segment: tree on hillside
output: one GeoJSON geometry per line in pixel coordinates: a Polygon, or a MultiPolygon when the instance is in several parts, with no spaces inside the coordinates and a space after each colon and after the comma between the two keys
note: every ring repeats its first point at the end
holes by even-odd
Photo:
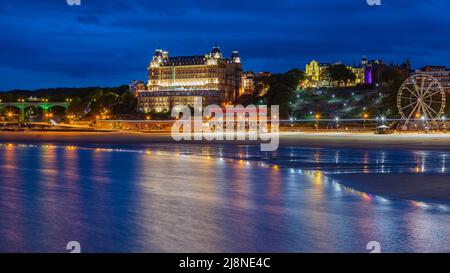
{"type": "Polygon", "coordinates": [[[398,82],[402,82],[406,79],[405,77],[399,70],[392,67],[390,67],[382,71],[382,79],[384,83],[393,84],[391,83],[398,82]]]}
{"type": "Polygon", "coordinates": [[[89,97],[93,100],[96,100],[100,98],[103,94],[104,93],[102,89],[97,88],[93,90],[92,90],[90,94],[89,93],[89,97]]]}
{"type": "Polygon", "coordinates": [[[337,87],[341,87],[342,85],[343,84],[351,82],[355,80],[356,78],[355,74],[353,73],[351,69],[342,64],[334,64],[336,65],[332,65],[326,69],[326,73],[331,81],[337,84],[337,87]]]}
{"type": "Polygon", "coordinates": [[[304,71],[301,70],[296,68],[291,70],[286,73],[287,74],[290,76],[294,77],[296,82],[297,82],[297,86],[299,86],[301,82],[305,80],[306,78],[304,71]]]}
{"type": "Polygon", "coordinates": [[[137,100],[133,93],[128,91],[127,91],[120,96],[117,103],[112,107],[112,113],[116,115],[121,115],[135,113],[136,111],[137,104],[137,100]]]}
{"type": "Polygon", "coordinates": [[[79,97],[74,97],[76,98],[72,98],[70,104],[68,108],[68,113],[77,115],[81,116],[84,115],[84,111],[86,106],[83,102],[79,97]]]}
{"type": "Polygon", "coordinates": [[[116,104],[119,97],[117,94],[111,92],[107,92],[109,93],[104,94],[99,97],[97,97],[91,101],[90,106],[89,104],[89,109],[91,113],[97,115],[105,112],[106,111],[110,112],[112,107],[116,104]]]}
{"type": "Polygon", "coordinates": [[[382,76],[384,84],[382,86],[379,91],[383,96],[382,102],[385,109],[392,110],[388,116],[392,118],[396,118],[400,117],[397,108],[397,97],[398,91],[402,84],[405,79],[404,75],[394,68],[389,68],[383,71],[382,76]]]}
{"type": "Polygon", "coordinates": [[[291,103],[295,95],[295,92],[298,87],[301,80],[304,79],[304,72],[297,69],[295,69],[283,74],[274,74],[270,77],[269,82],[269,89],[266,98],[269,105],[279,105],[280,113],[280,117],[287,118],[291,115],[292,107],[291,103]]]}
{"type": "Polygon", "coordinates": [[[269,105],[279,105],[280,117],[283,118],[287,118],[291,115],[292,107],[290,103],[292,100],[294,96],[294,89],[291,88],[286,85],[281,83],[277,83],[277,84],[272,85],[269,90],[269,91],[268,95],[267,93],[269,105]]]}

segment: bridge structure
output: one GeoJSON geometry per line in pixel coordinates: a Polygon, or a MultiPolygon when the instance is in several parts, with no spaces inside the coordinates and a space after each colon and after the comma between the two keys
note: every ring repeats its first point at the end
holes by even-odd
{"type": "Polygon", "coordinates": [[[39,102],[23,101],[21,102],[0,102],[0,111],[2,111],[6,108],[11,107],[18,109],[19,109],[19,122],[21,122],[25,120],[25,109],[29,107],[39,108],[42,109],[42,115],[44,122],[46,118],[49,110],[54,107],[61,107],[67,110],[69,106],[70,102],[39,102]]]}

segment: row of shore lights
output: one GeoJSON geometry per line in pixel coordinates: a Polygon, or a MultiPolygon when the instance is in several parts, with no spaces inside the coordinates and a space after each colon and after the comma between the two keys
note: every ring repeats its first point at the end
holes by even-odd
{"type": "MultiPolygon", "coordinates": [[[[17,102],[26,102],[26,99],[22,99],[21,98],[17,99],[17,102]]],[[[40,101],[44,102],[48,102],[50,100],[46,99],[43,99],[40,101]]],[[[0,104],[2,102],[1,98],[0,100],[0,104]]]]}
{"type": "MultiPolygon", "coordinates": [[[[25,99],[18,99],[17,102],[25,102],[25,99]]],[[[2,99],[0,99],[0,104],[2,101],[2,99]]]]}
{"type": "MultiPolygon", "coordinates": [[[[49,102],[49,99],[45,98],[40,100],[42,101],[40,102],[49,102]]],[[[25,99],[21,99],[21,98],[16,101],[18,102],[26,102],[26,101],[25,99]]],[[[68,98],[64,101],[68,102],[72,102],[72,99],[70,98],[68,98]]],[[[2,99],[0,99],[0,104],[2,101],[2,99]]]]}
{"type": "MultiPolygon", "coordinates": [[[[321,118],[321,117],[320,113],[316,113],[315,115],[314,113],[314,118],[317,120],[321,118]]],[[[369,114],[365,113],[362,114],[362,115],[364,119],[368,119],[369,118],[369,114]]],[[[294,121],[297,119],[292,117],[291,116],[290,121],[294,121]]],[[[336,117],[335,120],[338,121],[339,119],[339,117],[336,117]]],[[[386,117],[381,117],[382,120],[386,119],[384,118],[386,117]]],[[[378,116],[377,119],[380,119],[378,116]]],[[[313,114],[311,113],[310,113],[311,115],[313,114]]]]}
{"type": "MultiPolygon", "coordinates": [[[[7,117],[12,118],[14,115],[14,113],[12,112],[8,112],[6,115],[7,117]]],[[[78,117],[75,115],[67,115],[67,118],[70,119],[75,119],[78,117]]],[[[53,113],[47,113],[45,116],[45,117],[50,118],[52,118],[54,116],[53,113]]]]}
{"type": "MultiPolygon", "coordinates": [[[[424,116],[419,115],[421,114],[416,114],[416,118],[421,120],[425,120],[427,118],[424,116]]],[[[379,120],[380,120],[384,122],[386,119],[386,117],[382,116],[380,117],[376,117],[377,122],[379,120]]],[[[319,120],[321,117],[322,116],[318,113],[314,115],[314,118],[317,120],[319,120]]],[[[362,115],[365,121],[366,120],[370,117],[369,116],[367,113],[365,113],[362,115]]],[[[442,116],[441,119],[446,122],[447,118],[446,116],[442,116]]],[[[296,121],[296,118],[291,117],[290,120],[291,122],[296,121]]],[[[341,119],[339,117],[335,117],[335,121],[337,122],[341,119]]]]}

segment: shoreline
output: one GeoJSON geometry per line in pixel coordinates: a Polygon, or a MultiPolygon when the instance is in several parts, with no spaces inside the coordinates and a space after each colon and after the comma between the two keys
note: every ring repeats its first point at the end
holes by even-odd
{"type": "Polygon", "coordinates": [[[328,174],[326,176],[344,186],[367,194],[379,196],[395,200],[412,201],[450,205],[450,187],[449,174],[433,173],[426,174],[404,173],[391,173],[387,174],[379,173],[371,173],[367,174],[361,173],[353,174],[328,174]]]}
{"type": "MultiPolygon", "coordinates": [[[[371,149],[410,149],[443,150],[450,149],[450,134],[421,134],[415,133],[384,135],[378,135],[366,132],[280,132],[280,146],[330,148],[348,148],[371,149]]],[[[196,140],[176,142],[169,133],[116,132],[78,132],[36,131],[16,132],[0,131],[0,143],[43,143],[66,144],[99,144],[126,145],[168,143],[227,145],[260,145],[258,141],[241,140],[225,141],[214,141],[210,142],[205,140],[195,141],[196,140]]]]}

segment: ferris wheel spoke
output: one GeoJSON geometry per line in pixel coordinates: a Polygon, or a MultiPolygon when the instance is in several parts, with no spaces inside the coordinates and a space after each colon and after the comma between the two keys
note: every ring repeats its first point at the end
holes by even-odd
{"type": "Polygon", "coordinates": [[[414,91],[413,91],[407,87],[405,86],[404,88],[407,90],[413,95],[417,98],[418,98],[418,96],[415,92],[414,94],[414,91]]]}
{"type": "Polygon", "coordinates": [[[421,80],[421,84],[420,91],[421,97],[424,93],[422,92],[424,91],[425,77],[422,77],[421,80]]]}
{"type": "Polygon", "coordinates": [[[435,95],[442,92],[440,91],[442,90],[439,90],[435,92],[427,95],[428,96],[423,97],[423,99],[426,99],[435,95]]]}
{"type": "Polygon", "coordinates": [[[424,105],[424,109],[427,111],[430,116],[430,119],[431,117],[434,121],[434,116],[432,114],[429,110],[430,110],[434,113],[437,118],[438,114],[433,108],[432,108],[425,103],[421,103],[424,105]]]}
{"type": "Polygon", "coordinates": [[[426,113],[430,116],[427,116],[427,120],[426,118],[427,121],[430,120],[434,121],[435,119],[431,113],[425,108],[424,108],[426,113]]]}
{"type": "Polygon", "coordinates": [[[417,109],[420,104],[418,103],[417,103],[412,110],[407,119],[407,121],[409,121],[413,115],[414,113],[417,109]]]}
{"type": "Polygon", "coordinates": [[[429,86],[427,88],[425,92],[425,94],[427,94],[433,86],[434,85],[432,81],[429,86]]]}
{"type": "Polygon", "coordinates": [[[422,99],[423,102],[428,103],[433,103],[434,102],[432,97],[428,98],[430,99],[422,99]]]}
{"type": "Polygon", "coordinates": [[[437,116],[438,114],[433,108],[425,103],[423,103],[424,106],[430,110],[437,116]]]}
{"type": "Polygon", "coordinates": [[[408,105],[401,108],[402,110],[407,108],[411,106],[412,106],[412,105],[417,103],[417,101],[415,101],[413,102],[408,105]]]}
{"type": "Polygon", "coordinates": [[[417,93],[420,93],[420,90],[417,84],[417,82],[415,79],[412,81],[415,89],[416,89],[417,93]]]}
{"type": "Polygon", "coordinates": [[[427,109],[424,103],[421,103],[423,111],[425,114],[425,122],[426,120],[427,124],[429,119],[434,120],[433,116],[431,114],[427,109]]]}
{"type": "Polygon", "coordinates": [[[432,96],[431,98],[423,99],[424,102],[435,103],[441,103],[438,101],[433,100],[432,96]]]}

